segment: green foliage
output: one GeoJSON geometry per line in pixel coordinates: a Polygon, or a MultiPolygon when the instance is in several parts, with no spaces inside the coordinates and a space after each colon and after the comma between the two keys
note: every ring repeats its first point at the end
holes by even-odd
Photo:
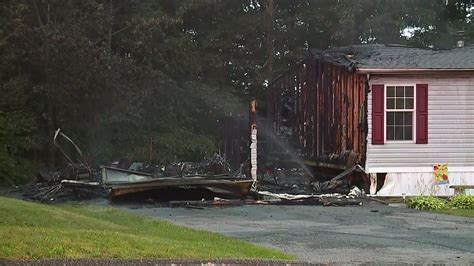
{"type": "Polygon", "coordinates": [[[448,206],[452,208],[461,209],[469,209],[474,210],[474,196],[472,195],[465,195],[461,194],[463,195],[458,195],[449,200],[448,206]]]}
{"type": "Polygon", "coordinates": [[[408,207],[420,210],[438,210],[443,209],[446,207],[446,203],[447,202],[442,199],[432,196],[416,196],[418,197],[409,198],[408,201],[408,207]]]}
{"type": "Polygon", "coordinates": [[[160,135],[157,138],[155,147],[156,149],[157,162],[170,162],[175,161],[178,159],[188,161],[197,161],[202,160],[203,157],[217,152],[217,148],[216,141],[213,136],[197,134],[193,134],[186,130],[179,129],[172,132],[160,135]]]}
{"type": "Polygon", "coordinates": [[[456,196],[452,198],[448,201],[432,196],[419,196],[408,199],[408,207],[421,210],[439,210],[449,208],[455,209],[459,209],[474,210],[474,196],[461,194],[456,196]]]}
{"type": "Polygon", "coordinates": [[[35,136],[36,124],[34,120],[34,116],[28,111],[26,100],[27,100],[24,92],[27,85],[24,78],[13,78],[0,85],[0,113],[0,183],[13,183],[26,175],[30,174],[36,169],[34,161],[23,159],[26,154],[35,144],[35,136]]]}

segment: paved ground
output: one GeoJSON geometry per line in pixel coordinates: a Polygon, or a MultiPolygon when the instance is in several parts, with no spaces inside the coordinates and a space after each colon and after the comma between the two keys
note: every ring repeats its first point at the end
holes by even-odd
{"type": "Polygon", "coordinates": [[[238,207],[195,209],[121,206],[132,212],[168,220],[178,224],[214,231],[256,243],[278,248],[297,255],[303,261],[322,263],[430,263],[457,264],[474,264],[474,219],[422,212],[401,208],[391,207],[367,200],[362,207],[285,206],[277,206],[249,205],[238,207]]]}

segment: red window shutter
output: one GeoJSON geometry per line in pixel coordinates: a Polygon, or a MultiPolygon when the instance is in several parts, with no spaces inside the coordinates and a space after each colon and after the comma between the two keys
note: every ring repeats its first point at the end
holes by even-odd
{"type": "Polygon", "coordinates": [[[372,144],[377,145],[384,144],[384,84],[373,84],[372,87],[372,144]]]}
{"type": "Polygon", "coordinates": [[[417,84],[416,87],[416,144],[428,144],[428,84],[417,84]]]}

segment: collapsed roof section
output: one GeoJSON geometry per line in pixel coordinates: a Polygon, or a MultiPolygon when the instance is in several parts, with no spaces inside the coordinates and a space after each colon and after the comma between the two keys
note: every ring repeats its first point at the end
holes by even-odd
{"type": "Polygon", "coordinates": [[[417,48],[399,45],[368,44],[366,45],[356,45],[334,48],[322,51],[316,50],[312,50],[312,55],[321,60],[327,62],[353,69],[360,73],[383,73],[411,71],[474,71],[474,46],[469,46],[445,50],[436,50],[417,48]]]}

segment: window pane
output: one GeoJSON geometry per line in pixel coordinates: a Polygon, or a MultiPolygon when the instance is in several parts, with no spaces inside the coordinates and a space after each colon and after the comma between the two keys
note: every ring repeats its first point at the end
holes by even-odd
{"type": "Polygon", "coordinates": [[[395,97],[395,87],[391,86],[388,86],[387,89],[387,97],[395,97]]]}
{"type": "Polygon", "coordinates": [[[403,123],[406,127],[407,125],[410,126],[413,124],[412,116],[412,112],[404,112],[404,123],[403,123]]]}
{"type": "Polygon", "coordinates": [[[387,112],[387,125],[394,125],[395,119],[395,112],[387,112]]]}
{"type": "Polygon", "coordinates": [[[413,98],[406,98],[405,101],[405,109],[413,109],[413,106],[414,102],[413,98]]]}
{"type": "Polygon", "coordinates": [[[408,86],[406,87],[405,88],[405,97],[413,97],[414,95],[414,90],[413,86],[408,86]]]}
{"type": "Polygon", "coordinates": [[[395,116],[395,121],[394,125],[403,125],[403,120],[404,112],[394,112],[395,116]]]}
{"type": "Polygon", "coordinates": [[[413,140],[413,112],[386,112],[386,120],[387,140],[413,140]]]}
{"type": "Polygon", "coordinates": [[[387,140],[394,140],[394,126],[387,126],[387,130],[386,135],[387,140]]]}
{"type": "Polygon", "coordinates": [[[404,133],[403,131],[404,127],[402,126],[395,126],[395,138],[393,139],[398,140],[403,140],[403,133],[404,133]]]}
{"type": "Polygon", "coordinates": [[[413,140],[412,135],[412,126],[405,126],[404,129],[404,140],[413,140]]]}
{"type": "Polygon", "coordinates": [[[396,98],[396,104],[395,109],[404,109],[404,99],[402,98],[396,98]]]}
{"type": "Polygon", "coordinates": [[[390,109],[395,109],[395,99],[393,98],[387,98],[387,107],[385,108],[390,109]]]}
{"type": "Polygon", "coordinates": [[[404,87],[397,86],[396,89],[396,97],[404,97],[404,87]]]}

